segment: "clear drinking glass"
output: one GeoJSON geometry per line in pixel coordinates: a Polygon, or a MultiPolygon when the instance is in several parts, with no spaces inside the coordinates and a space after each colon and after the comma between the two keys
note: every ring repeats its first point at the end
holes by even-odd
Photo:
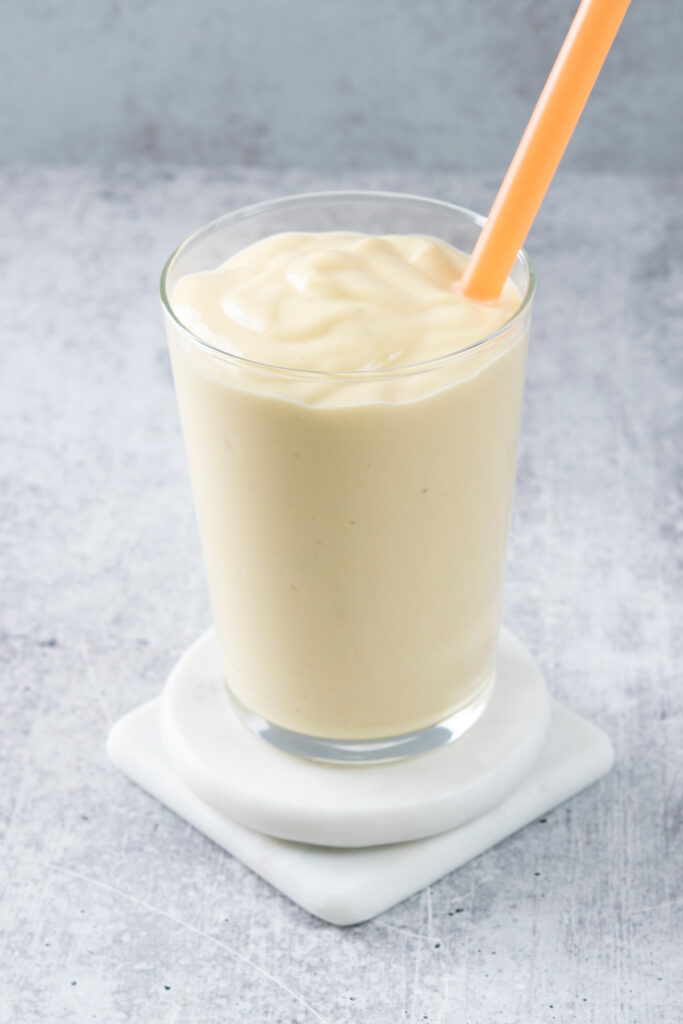
{"type": "Polygon", "coordinates": [[[462,350],[454,340],[451,354],[414,365],[336,373],[266,365],[214,347],[192,333],[173,312],[173,289],[182,275],[214,268],[245,246],[277,232],[338,230],[437,236],[463,252],[471,251],[484,219],[466,209],[429,199],[387,193],[343,192],[297,196],[258,204],[220,218],[194,234],[173,253],[162,272],[161,295],[219,648],[228,693],[246,725],[272,744],[300,756],[340,762],[372,762],[422,753],[460,736],[483,713],[494,684],[509,514],[513,489],[528,334],[535,278],[527,256],[520,251],[510,277],[521,295],[518,309],[499,330],[462,350]]]}

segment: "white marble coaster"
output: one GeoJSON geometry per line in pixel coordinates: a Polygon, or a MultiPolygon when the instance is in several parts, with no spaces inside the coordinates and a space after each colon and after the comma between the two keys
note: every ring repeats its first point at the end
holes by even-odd
{"type": "Polygon", "coordinates": [[[160,731],[160,699],[145,704],[122,717],[111,730],[108,743],[109,757],[126,775],[310,913],[336,925],[350,925],[370,919],[473,858],[597,780],[610,768],[614,758],[611,743],[602,731],[554,701],[548,736],[539,760],[520,785],[495,808],[449,832],[412,842],[361,849],[326,848],[272,838],[240,826],[199,799],[175,772],[164,751],[160,731]]]}
{"type": "Polygon", "coordinates": [[[427,754],[385,764],[342,766],[306,760],[280,751],[251,732],[237,716],[224,685],[215,633],[211,629],[190,647],[171,672],[162,697],[161,731],[164,748],[172,767],[200,799],[236,823],[278,838],[327,846],[360,847],[410,841],[453,829],[497,806],[532,769],[546,740],[551,701],[537,663],[508,630],[501,631],[495,688],[484,714],[460,739],[427,754]]]}

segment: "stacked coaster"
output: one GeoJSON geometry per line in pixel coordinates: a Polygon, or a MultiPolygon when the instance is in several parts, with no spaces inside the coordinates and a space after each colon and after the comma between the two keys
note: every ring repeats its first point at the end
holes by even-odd
{"type": "Polygon", "coordinates": [[[501,632],[496,685],[488,707],[477,723],[460,739],[426,755],[391,763],[348,767],[308,761],[279,751],[250,732],[236,715],[222,681],[217,645],[212,630],[202,636],[182,657],[169,677],[162,696],[123,716],[113,727],[108,740],[109,757],[126,775],[304,908],[331,923],[345,926],[371,918],[463,864],[598,779],[613,764],[612,746],[603,732],[550,698],[534,659],[508,631],[501,632]]]}

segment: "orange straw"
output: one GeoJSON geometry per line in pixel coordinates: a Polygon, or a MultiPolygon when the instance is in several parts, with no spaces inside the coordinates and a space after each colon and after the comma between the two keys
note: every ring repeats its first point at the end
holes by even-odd
{"type": "Polygon", "coordinates": [[[582,0],[497,195],[459,285],[462,294],[474,299],[492,299],[499,295],[513,265],[517,253],[523,244],[584,107],[631,0],[582,0]]]}

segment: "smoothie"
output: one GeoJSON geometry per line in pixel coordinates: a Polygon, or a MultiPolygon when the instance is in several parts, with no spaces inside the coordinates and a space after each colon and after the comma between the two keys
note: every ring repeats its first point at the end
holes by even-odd
{"type": "Polygon", "coordinates": [[[407,733],[433,724],[463,708],[483,703],[493,683],[508,524],[525,369],[528,318],[505,326],[522,302],[510,281],[496,302],[476,303],[457,294],[466,256],[441,241],[427,236],[325,232],[274,234],[237,253],[217,268],[181,276],[170,297],[175,318],[167,316],[170,348],[217,633],[227,685],[241,703],[274,724],[311,736],[361,740],[407,733]]]}

